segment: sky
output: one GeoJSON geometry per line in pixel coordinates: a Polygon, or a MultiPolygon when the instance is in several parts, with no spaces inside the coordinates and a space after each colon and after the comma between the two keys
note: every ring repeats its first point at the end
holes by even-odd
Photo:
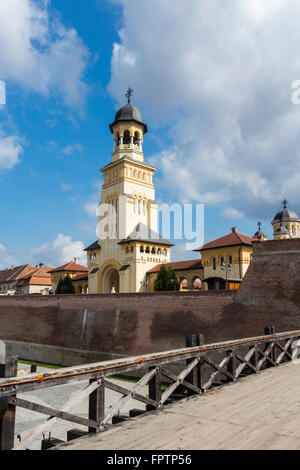
{"type": "MultiPolygon", "coordinates": [[[[0,268],[27,263],[57,266],[77,257],[85,265],[84,248],[96,240],[96,206],[99,201],[102,181],[100,169],[110,162],[113,142],[108,126],[114,119],[115,111],[126,103],[125,93],[129,86],[134,89],[133,104],[138,106],[149,129],[144,141],[145,160],[159,168],[155,175],[156,197],[159,203],[204,204],[204,233],[206,242],[229,233],[234,225],[240,232],[252,237],[260,219],[264,231],[271,239],[273,230],[270,223],[286,196],[290,210],[300,213],[300,106],[293,101],[293,83],[300,78],[300,31],[298,24],[300,5],[297,0],[201,0],[15,0],[0,0],[0,78],[6,85],[6,103],[0,106],[0,268]]],[[[186,250],[183,241],[176,241],[172,260],[197,258],[199,254],[186,250]]]]}

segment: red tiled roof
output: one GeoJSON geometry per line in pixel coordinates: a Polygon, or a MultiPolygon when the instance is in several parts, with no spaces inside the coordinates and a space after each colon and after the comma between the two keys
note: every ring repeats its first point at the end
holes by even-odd
{"type": "Polygon", "coordinates": [[[88,274],[78,274],[80,275],[73,276],[72,281],[73,283],[73,281],[86,280],[87,282],[88,278],[88,274]]]}
{"type": "Polygon", "coordinates": [[[229,234],[217,239],[205,244],[201,247],[198,248],[192,251],[200,251],[214,248],[230,246],[239,245],[246,245],[251,246],[253,241],[254,241],[254,238],[241,234],[236,231],[234,231],[229,234]]]}
{"type": "Polygon", "coordinates": [[[64,265],[54,269],[51,269],[49,272],[51,273],[64,271],[77,272],[75,271],[82,272],[88,272],[88,268],[82,265],[72,262],[71,262],[64,265]]]}
{"type": "Polygon", "coordinates": [[[17,284],[20,286],[21,285],[47,285],[51,286],[52,284],[50,272],[49,272],[52,268],[45,266],[40,266],[38,267],[33,268],[29,271],[28,271],[20,277],[17,284]]]}
{"type": "MultiPolygon", "coordinates": [[[[164,264],[167,268],[171,266],[172,266],[173,270],[195,269],[202,268],[203,268],[203,266],[201,260],[197,260],[193,259],[194,260],[188,260],[164,264]]],[[[160,268],[161,268],[162,264],[160,264],[148,271],[148,273],[159,272],[160,268]]]]}
{"type": "Polygon", "coordinates": [[[10,269],[1,270],[0,273],[0,283],[5,282],[16,281],[20,276],[26,272],[30,271],[33,267],[32,266],[27,264],[28,265],[23,265],[15,267],[13,267],[10,269]]]}

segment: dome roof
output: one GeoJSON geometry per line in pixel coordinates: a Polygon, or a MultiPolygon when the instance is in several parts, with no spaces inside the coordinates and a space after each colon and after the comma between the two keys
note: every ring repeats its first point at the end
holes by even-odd
{"type": "Polygon", "coordinates": [[[274,218],[273,222],[292,220],[299,220],[299,219],[296,213],[285,208],[286,209],[284,209],[276,214],[274,218]]]}
{"type": "Polygon", "coordinates": [[[134,121],[144,125],[144,133],[147,133],[147,125],[143,123],[142,117],[141,113],[138,108],[134,106],[130,103],[128,103],[120,109],[117,112],[115,116],[114,122],[110,125],[110,130],[113,132],[112,126],[118,122],[123,121],[134,121]]]}

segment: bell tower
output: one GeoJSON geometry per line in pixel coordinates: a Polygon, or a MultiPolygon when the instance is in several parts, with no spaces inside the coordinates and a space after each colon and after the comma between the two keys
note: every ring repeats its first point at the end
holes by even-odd
{"type": "Polygon", "coordinates": [[[110,130],[113,135],[113,150],[111,160],[101,171],[104,179],[99,207],[99,227],[105,218],[105,213],[110,215],[106,216],[107,226],[113,229],[110,234],[99,231],[97,242],[87,249],[88,255],[89,277],[89,293],[142,292],[147,291],[147,272],[158,264],[169,262],[172,243],[164,239],[157,233],[158,217],[158,206],[155,200],[155,191],[153,178],[156,168],[145,162],[143,150],[143,139],[148,130],[140,112],[130,101],[133,91],[130,87],[126,93],[127,104],[117,111],[113,123],[109,125],[110,130]]]}

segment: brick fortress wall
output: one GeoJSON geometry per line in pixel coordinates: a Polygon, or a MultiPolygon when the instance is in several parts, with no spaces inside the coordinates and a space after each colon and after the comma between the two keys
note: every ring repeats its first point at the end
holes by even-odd
{"type": "Polygon", "coordinates": [[[165,350],[184,346],[186,335],[194,333],[204,333],[206,342],[219,341],[263,334],[264,326],[275,325],[277,331],[286,331],[300,328],[300,239],[260,242],[254,242],[253,259],[240,288],[237,293],[216,291],[201,292],[98,295],[44,296],[0,297],[0,338],[15,341],[21,341],[89,351],[96,351],[124,355],[139,354],[165,350]]]}

